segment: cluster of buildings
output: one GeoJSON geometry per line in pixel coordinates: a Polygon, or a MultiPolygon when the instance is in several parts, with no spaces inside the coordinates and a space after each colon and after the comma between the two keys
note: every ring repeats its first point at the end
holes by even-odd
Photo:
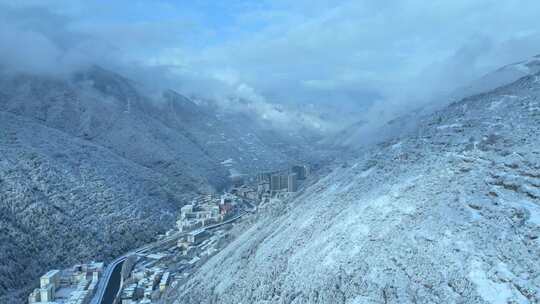
{"type": "Polygon", "coordinates": [[[189,232],[186,236],[180,238],[177,243],[178,248],[180,249],[183,256],[194,257],[199,250],[199,246],[204,242],[209,239],[211,235],[210,232],[203,228],[193,231],[189,232]]]}
{"type": "Polygon", "coordinates": [[[159,266],[159,261],[168,255],[162,254],[152,254],[147,256],[144,262],[139,263],[131,273],[131,276],[125,282],[120,295],[120,304],[147,304],[154,303],[160,299],[170,284],[173,277],[172,273],[159,266]]]}
{"type": "Polygon", "coordinates": [[[265,173],[261,173],[257,175],[257,192],[259,193],[259,197],[266,193],[270,193],[271,196],[284,192],[296,192],[298,189],[299,181],[305,180],[310,173],[310,167],[307,165],[295,165],[286,170],[277,172],[265,173]]]}
{"type": "Polygon", "coordinates": [[[177,227],[180,232],[187,232],[221,222],[225,219],[233,215],[236,210],[240,200],[235,196],[227,193],[223,195],[219,198],[211,194],[200,196],[196,198],[189,204],[182,207],[179,219],[177,221],[177,227]]]}
{"type": "Polygon", "coordinates": [[[258,189],[254,189],[244,184],[243,185],[236,187],[232,188],[230,192],[230,193],[240,197],[243,198],[254,201],[261,199],[262,192],[258,191],[258,189]]]}
{"type": "Polygon", "coordinates": [[[87,264],[78,264],[69,269],[61,270],[51,270],[45,274],[40,279],[40,286],[31,292],[28,298],[28,304],[38,303],[59,304],[85,304],[89,303],[95,292],[100,277],[103,271],[104,263],[99,263],[94,262],[87,264]]]}
{"type": "Polygon", "coordinates": [[[222,223],[236,214],[243,200],[235,195],[227,193],[220,196],[210,195],[201,195],[196,197],[188,204],[182,207],[176,225],[179,231],[184,233],[171,245],[163,244],[162,253],[144,254],[138,254],[134,268],[130,271],[130,275],[124,283],[120,295],[120,304],[137,304],[158,303],[162,298],[168,287],[186,279],[190,273],[200,262],[205,260],[215,253],[219,241],[223,236],[222,230],[216,228],[206,230],[207,227],[222,223]]]}
{"type": "MultiPolygon", "coordinates": [[[[181,236],[178,240],[172,239],[173,243],[159,244],[165,253],[139,254],[128,277],[123,282],[119,300],[121,304],[147,304],[160,302],[169,286],[178,284],[188,278],[195,268],[219,250],[230,226],[240,216],[234,217],[241,210],[250,212],[248,206],[256,210],[250,202],[263,202],[277,195],[298,191],[298,183],[310,176],[310,167],[306,165],[298,165],[282,171],[258,174],[255,185],[252,178],[250,185],[243,184],[220,196],[210,195],[200,195],[181,208],[181,212],[176,224],[181,236]]],[[[28,303],[69,304],[89,304],[97,288],[100,277],[103,272],[103,263],[78,264],[70,269],[62,270],[51,270],[40,278],[40,286],[28,296],[28,303]]]]}
{"type": "Polygon", "coordinates": [[[162,248],[163,251],[159,253],[143,254],[139,254],[134,267],[131,271],[129,276],[124,282],[120,295],[120,304],[141,304],[162,303],[166,297],[167,290],[186,280],[193,271],[202,263],[218,251],[217,247],[219,242],[226,234],[223,229],[219,229],[211,231],[202,228],[187,233],[181,237],[173,247],[162,248]]]}

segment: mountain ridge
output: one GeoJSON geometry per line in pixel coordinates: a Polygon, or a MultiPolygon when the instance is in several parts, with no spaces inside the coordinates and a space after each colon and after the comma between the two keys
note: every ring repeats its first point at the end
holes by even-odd
{"type": "Polygon", "coordinates": [[[224,250],[212,258],[172,295],[170,303],[275,303],[487,303],[533,303],[540,300],[540,269],[536,260],[540,253],[538,229],[540,225],[540,181],[536,173],[540,168],[540,155],[536,148],[540,139],[540,72],[489,92],[463,99],[422,119],[414,133],[362,150],[350,166],[338,166],[327,176],[303,191],[295,199],[273,208],[287,210],[276,214],[271,211],[224,250]]]}
{"type": "Polygon", "coordinates": [[[218,117],[210,107],[201,107],[179,93],[167,91],[160,100],[150,98],[135,87],[136,83],[120,75],[95,66],[72,77],[50,77],[27,74],[0,75],[0,184],[3,215],[0,219],[0,229],[4,238],[0,252],[0,302],[22,301],[42,273],[49,268],[66,266],[94,259],[107,261],[151,240],[157,235],[173,227],[178,209],[195,194],[216,192],[228,184],[231,169],[249,173],[286,166],[298,157],[316,158],[318,154],[303,149],[305,141],[294,142],[280,133],[266,134],[253,118],[230,115],[218,117]],[[249,136],[244,136],[240,120],[251,127],[249,136]],[[232,168],[222,165],[223,161],[230,158],[235,160],[232,168]],[[287,143],[282,147],[274,143],[287,143]]]}

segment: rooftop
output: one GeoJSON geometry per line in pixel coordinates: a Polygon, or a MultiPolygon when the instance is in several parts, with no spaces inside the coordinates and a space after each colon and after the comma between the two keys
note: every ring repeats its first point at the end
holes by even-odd
{"type": "Polygon", "coordinates": [[[60,270],[51,270],[49,271],[41,277],[51,277],[55,275],[59,274],[60,270]]]}

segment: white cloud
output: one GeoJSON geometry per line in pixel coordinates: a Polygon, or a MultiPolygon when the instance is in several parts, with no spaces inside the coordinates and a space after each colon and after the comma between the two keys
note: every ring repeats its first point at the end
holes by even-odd
{"type": "Polygon", "coordinates": [[[3,11],[1,24],[4,29],[0,34],[1,44],[10,46],[0,51],[4,58],[0,63],[29,69],[46,70],[53,66],[95,61],[122,66],[138,77],[175,88],[187,93],[226,97],[236,94],[266,102],[297,103],[329,106],[337,104],[355,119],[362,119],[374,112],[389,114],[426,102],[441,93],[461,86],[489,71],[511,62],[527,58],[540,52],[540,24],[537,20],[540,3],[536,0],[508,0],[402,1],[348,0],[337,2],[328,0],[266,1],[253,2],[237,0],[224,3],[205,1],[180,4],[166,1],[144,2],[119,1],[104,8],[97,3],[85,1],[56,1],[47,8],[39,1],[16,6],[0,4],[3,11]],[[142,68],[162,75],[135,74],[142,68]],[[33,59],[25,61],[18,56],[33,59]]]}

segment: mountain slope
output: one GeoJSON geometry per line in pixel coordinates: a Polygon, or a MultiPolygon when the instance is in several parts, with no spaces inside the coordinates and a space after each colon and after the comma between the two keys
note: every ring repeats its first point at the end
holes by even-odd
{"type": "Polygon", "coordinates": [[[110,149],[123,157],[130,159],[141,165],[155,169],[167,174],[177,174],[178,178],[193,189],[205,183],[205,173],[212,170],[211,160],[205,159],[198,149],[179,133],[166,127],[159,121],[146,114],[149,102],[132,87],[127,80],[108,72],[98,69],[85,79],[78,75],[76,82],[33,76],[19,76],[5,79],[0,85],[4,96],[0,102],[0,110],[31,118],[49,127],[57,129],[73,136],[91,141],[110,149]],[[202,175],[189,162],[181,163],[195,157],[199,159],[202,175]]]}
{"type": "Polygon", "coordinates": [[[540,71],[540,54],[527,60],[507,65],[487,74],[464,87],[458,88],[451,93],[440,97],[432,103],[424,105],[414,110],[398,116],[391,120],[380,125],[367,124],[361,121],[346,128],[338,133],[326,138],[323,143],[329,146],[355,149],[367,145],[380,143],[390,139],[406,135],[413,131],[417,128],[419,122],[424,116],[428,116],[446,106],[453,101],[496,89],[496,88],[510,84],[523,77],[536,74],[540,71]]]}
{"type": "Polygon", "coordinates": [[[75,139],[69,135],[6,112],[0,112],[0,236],[0,266],[2,270],[0,280],[0,293],[15,302],[9,294],[21,292],[18,296],[26,296],[27,290],[20,287],[36,284],[36,279],[49,267],[65,266],[90,259],[109,259],[151,239],[168,225],[173,225],[176,210],[186,194],[183,188],[166,176],[122,158],[108,150],[83,140],[75,139]]]}
{"type": "Polygon", "coordinates": [[[208,262],[177,290],[175,303],[508,303],[536,303],[540,301],[540,162],[540,73],[489,93],[471,97],[455,103],[423,119],[413,134],[359,153],[358,161],[348,168],[337,168],[328,176],[302,192],[292,201],[267,211],[256,224],[208,262]]]}
{"type": "Polygon", "coordinates": [[[283,167],[297,159],[316,157],[312,150],[305,149],[306,142],[304,138],[267,130],[254,118],[235,113],[221,113],[216,108],[201,106],[171,90],[156,98],[150,98],[137,89],[136,83],[97,66],[64,79],[31,75],[0,75],[0,239],[0,302],[21,303],[31,287],[37,284],[39,276],[48,269],[62,267],[93,259],[108,260],[150,240],[159,233],[173,227],[177,211],[191,195],[217,190],[227,185],[231,172],[254,173],[260,170],[283,167]],[[229,159],[233,166],[227,167],[222,163],[229,159]]]}
{"type": "Polygon", "coordinates": [[[112,150],[121,156],[175,178],[187,187],[196,190],[206,186],[221,187],[226,183],[229,172],[220,163],[230,158],[234,159],[238,170],[247,173],[252,171],[279,167],[293,161],[300,154],[292,152],[300,150],[308,154],[306,138],[291,137],[285,132],[268,134],[269,128],[260,125],[256,118],[236,113],[223,113],[216,107],[198,106],[189,99],[173,91],[166,91],[161,98],[149,98],[136,89],[137,84],[121,76],[97,67],[76,74],[72,79],[56,79],[39,76],[19,75],[12,77],[0,77],[0,110],[31,118],[47,126],[90,141],[112,150]]]}
{"type": "Polygon", "coordinates": [[[473,82],[466,87],[461,89],[454,93],[454,98],[461,98],[477,94],[495,89],[495,88],[509,84],[521,78],[529,75],[533,75],[540,72],[540,54],[526,60],[507,65],[487,74],[473,82]]]}

